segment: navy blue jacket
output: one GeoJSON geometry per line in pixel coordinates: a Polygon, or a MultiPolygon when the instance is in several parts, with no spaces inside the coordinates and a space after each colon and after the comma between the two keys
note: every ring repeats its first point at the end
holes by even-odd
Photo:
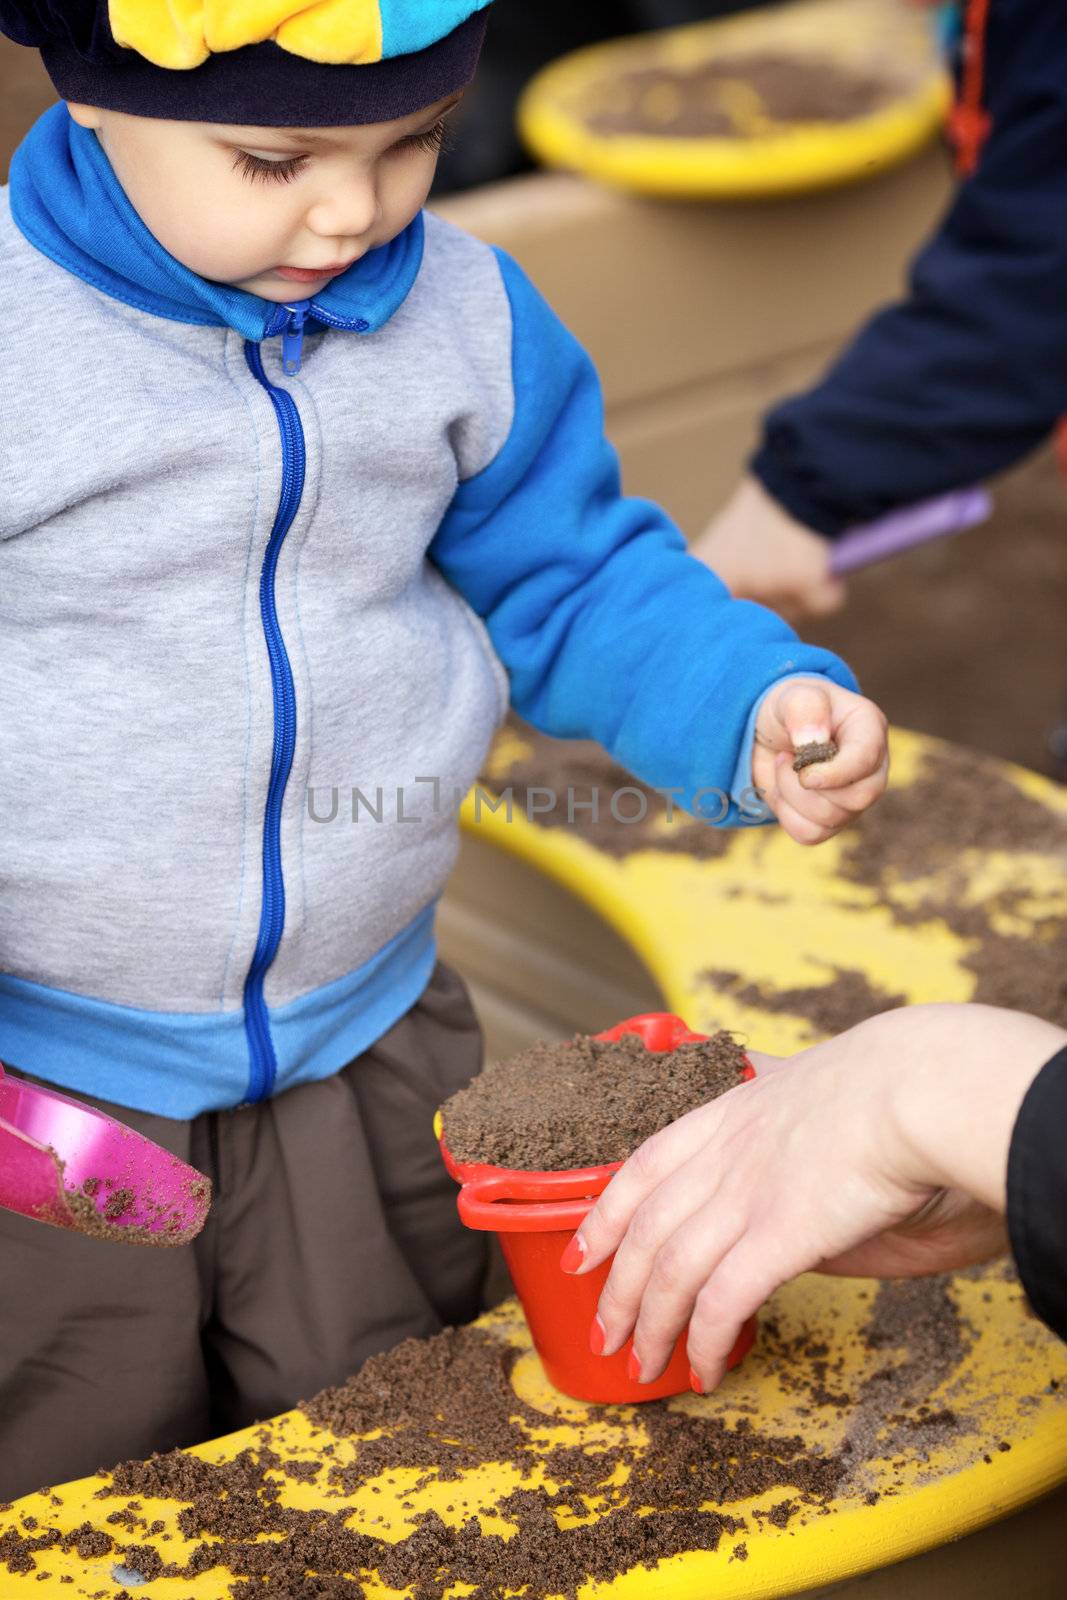
{"type": "Polygon", "coordinates": [[[1012,1135],[1007,1176],[1008,1222],[1011,1246],[1021,1281],[1036,1313],[1063,1339],[1067,1340],[1067,1162],[1064,1158],[1064,1131],[1067,1126],[1067,1048],[1049,1061],[1035,1079],[1023,1101],[1012,1135]]]}
{"type": "Polygon", "coordinates": [[[991,0],[986,47],[985,104],[993,123],[975,175],[963,181],[942,224],[913,264],[908,298],[875,316],[816,387],[777,406],[765,419],[764,439],[751,465],[768,491],[797,519],[830,538],[892,510],[990,477],[1021,459],[1044,441],[1067,408],[1067,5],[1061,0],[991,0]]]}

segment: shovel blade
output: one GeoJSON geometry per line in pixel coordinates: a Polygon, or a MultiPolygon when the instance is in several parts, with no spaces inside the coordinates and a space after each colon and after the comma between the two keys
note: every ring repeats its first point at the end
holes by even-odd
{"type": "Polygon", "coordinates": [[[36,1220],[121,1242],[177,1246],[189,1242],[203,1227],[211,1199],[210,1182],[195,1169],[120,1122],[71,1097],[11,1076],[0,1067],[0,1205],[36,1220]]]}

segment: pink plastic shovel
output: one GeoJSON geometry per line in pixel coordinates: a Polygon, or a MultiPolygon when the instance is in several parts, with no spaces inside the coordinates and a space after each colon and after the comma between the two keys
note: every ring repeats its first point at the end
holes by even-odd
{"type": "Polygon", "coordinates": [[[988,519],[992,508],[990,496],[984,489],[976,487],[951,493],[895,511],[871,523],[852,529],[832,546],[831,571],[836,576],[842,576],[924,543],[963,531],[988,519]]]}
{"type": "Polygon", "coordinates": [[[114,1119],[70,1097],[5,1074],[0,1065],[0,1205],[35,1220],[120,1242],[172,1246],[188,1243],[203,1227],[211,1200],[211,1183],[201,1173],[114,1119]]]}

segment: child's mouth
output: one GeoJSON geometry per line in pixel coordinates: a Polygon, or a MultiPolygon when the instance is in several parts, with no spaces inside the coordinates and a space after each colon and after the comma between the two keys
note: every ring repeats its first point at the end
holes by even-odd
{"type": "Polygon", "coordinates": [[[289,281],[304,283],[318,281],[339,275],[355,263],[351,261],[334,266],[313,270],[288,267],[279,267],[274,269],[275,273],[289,281]]]}

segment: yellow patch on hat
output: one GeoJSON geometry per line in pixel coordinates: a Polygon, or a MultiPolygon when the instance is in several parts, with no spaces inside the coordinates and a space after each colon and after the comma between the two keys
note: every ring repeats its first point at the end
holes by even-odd
{"type": "Polygon", "coordinates": [[[109,20],[116,43],[134,50],[156,66],[185,71],[201,65],[211,55],[271,40],[294,55],[323,64],[367,65],[382,59],[383,32],[379,0],[314,0],[310,4],[292,0],[109,0],[109,20]]]}

